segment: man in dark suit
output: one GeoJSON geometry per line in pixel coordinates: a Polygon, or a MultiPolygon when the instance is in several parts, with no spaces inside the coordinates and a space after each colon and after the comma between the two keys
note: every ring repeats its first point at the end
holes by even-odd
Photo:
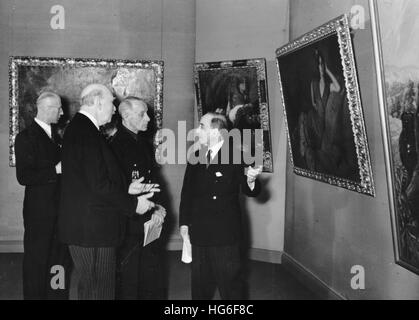
{"type": "MultiPolygon", "coordinates": [[[[127,299],[131,300],[140,299],[164,299],[165,295],[162,262],[162,249],[159,241],[157,240],[143,247],[144,231],[144,222],[153,219],[157,225],[162,225],[167,211],[161,205],[157,206],[142,216],[137,216],[126,219],[126,233],[122,244],[117,251],[117,299],[127,299]]],[[[146,103],[137,97],[128,97],[122,101],[118,107],[122,122],[118,127],[118,131],[113,137],[110,144],[126,177],[127,181],[131,181],[132,175],[135,171],[149,183],[158,183],[157,166],[155,160],[153,144],[145,136],[150,118],[147,113],[148,108],[146,103]]],[[[155,196],[152,201],[157,201],[155,196]]]]}
{"type": "Polygon", "coordinates": [[[37,109],[37,114],[31,125],[17,135],[15,143],[16,163],[16,171],[18,182],[25,187],[25,194],[23,208],[24,230],[23,289],[24,299],[56,299],[68,297],[68,283],[62,283],[55,291],[51,286],[51,268],[56,265],[67,267],[65,262],[69,260],[67,248],[59,244],[55,237],[59,195],[59,178],[61,173],[60,146],[52,140],[51,124],[57,123],[63,112],[61,106],[61,98],[53,92],[44,92],[38,98],[36,103],[37,109]]]}
{"type": "Polygon", "coordinates": [[[122,241],[124,229],[123,216],[133,216],[137,213],[142,214],[154,207],[154,203],[147,199],[153,196],[153,191],[138,197],[130,196],[142,193],[145,185],[135,181],[128,185],[107,142],[100,132],[99,127],[109,122],[115,110],[113,103],[114,98],[108,88],[99,84],[91,84],[84,89],[81,94],[81,107],[66,129],[63,140],[62,159],[62,187],[59,218],[59,235],[61,240],[69,245],[70,252],[77,272],[79,274],[78,299],[114,299],[115,289],[115,272],[116,262],[115,249],[122,241]]]}
{"type": "Polygon", "coordinates": [[[222,133],[227,127],[227,122],[224,116],[217,114],[210,113],[202,116],[197,133],[200,144],[204,147],[195,156],[205,160],[193,165],[190,160],[186,169],[181,195],[180,212],[180,231],[182,238],[192,244],[192,299],[206,300],[213,297],[215,287],[217,285],[222,299],[244,299],[244,287],[241,275],[240,238],[241,223],[239,197],[240,190],[248,196],[256,196],[260,190],[260,185],[256,178],[260,173],[260,169],[249,168],[246,178],[244,167],[239,160],[236,165],[231,157],[233,149],[222,133]],[[228,161],[224,160],[227,151],[228,161]]]}

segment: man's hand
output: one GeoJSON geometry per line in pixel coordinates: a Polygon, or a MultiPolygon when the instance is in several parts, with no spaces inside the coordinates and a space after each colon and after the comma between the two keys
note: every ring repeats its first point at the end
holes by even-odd
{"type": "Polygon", "coordinates": [[[249,166],[246,174],[247,178],[247,182],[251,190],[255,189],[254,188],[254,185],[257,178],[261,173],[263,168],[263,166],[260,166],[257,168],[256,169],[249,166]]]}
{"type": "Polygon", "coordinates": [[[215,111],[215,113],[225,115],[225,110],[222,108],[217,108],[215,111]]]}
{"type": "Polygon", "coordinates": [[[148,193],[152,192],[152,193],[156,192],[160,192],[159,185],[157,184],[149,184],[141,183],[144,181],[144,177],[141,177],[141,178],[132,182],[129,187],[128,192],[131,195],[138,195],[144,193],[148,193]]]}
{"type": "Polygon", "coordinates": [[[55,167],[56,172],[57,174],[61,174],[62,172],[62,166],[60,161],[55,167]]]}
{"type": "Polygon", "coordinates": [[[151,220],[158,226],[162,225],[164,222],[164,221],[166,214],[166,210],[163,206],[159,205],[157,205],[156,204],[154,213],[152,215],[151,220]]]}
{"type": "Polygon", "coordinates": [[[152,192],[137,197],[138,201],[136,211],[136,213],[142,215],[152,209],[155,205],[152,201],[148,200],[150,198],[154,196],[154,193],[152,192]]]}
{"type": "Polygon", "coordinates": [[[190,243],[189,230],[188,226],[184,225],[182,226],[180,226],[180,234],[184,242],[185,241],[189,241],[190,243]]]}

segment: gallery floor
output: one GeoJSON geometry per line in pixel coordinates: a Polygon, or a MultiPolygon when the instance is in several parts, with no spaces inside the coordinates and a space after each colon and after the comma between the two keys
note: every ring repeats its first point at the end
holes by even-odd
{"type": "MultiPolygon", "coordinates": [[[[249,299],[254,300],[306,300],[317,299],[317,296],[298,281],[280,265],[266,263],[253,261],[249,261],[248,268],[248,277],[249,299]]],[[[11,299],[22,299],[22,290],[21,267],[22,259],[23,255],[18,253],[0,253],[0,300],[11,299]]],[[[180,260],[180,252],[176,251],[168,252],[168,264],[169,274],[168,283],[168,300],[190,300],[190,274],[189,265],[183,264],[180,260]]],[[[71,289],[71,297],[74,296],[74,288],[71,289]]],[[[218,293],[216,293],[214,298],[219,299],[218,293]]]]}

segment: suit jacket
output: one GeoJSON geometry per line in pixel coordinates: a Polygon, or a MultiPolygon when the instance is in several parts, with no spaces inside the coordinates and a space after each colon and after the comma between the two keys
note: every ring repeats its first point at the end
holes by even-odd
{"type": "Polygon", "coordinates": [[[86,115],[77,113],[66,129],[63,140],[62,157],[62,187],[58,225],[60,239],[67,244],[85,247],[114,247],[119,245],[123,237],[124,228],[123,223],[123,215],[130,216],[134,215],[137,203],[136,198],[128,194],[127,184],[110,147],[105,139],[86,115]]]}
{"type": "MultiPolygon", "coordinates": [[[[156,165],[154,155],[153,147],[141,133],[137,135],[126,128],[122,125],[120,125],[116,133],[111,140],[110,145],[117,159],[119,164],[125,175],[126,181],[130,182],[132,178],[132,171],[135,163],[140,173],[140,177],[144,177],[146,183],[148,179],[153,183],[157,183],[155,172],[156,165]]],[[[144,232],[143,223],[150,219],[150,214],[146,214],[142,215],[137,215],[126,220],[126,234],[130,236],[137,236],[142,241],[144,232]]],[[[152,201],[155,201],[155,197],[153,197],[152,201]]]]}
{"type": "MultiPolygon", "coordinates": [[[[241,222],[241,213],[239,199],[240,190],[248,196],[255,197],[260,191],[260,185],[257,180],[253,192],[249,187],[247,183],[247,178],[244,173],[244,166],[235,164],[221,164],[221,149],[207,170],[205,163],[192,164],[188,163],[185,173],[181,196],[179,225],[188,225],[192,245],[204,246],[214,246],[238,244],[240,240],[241,222]],[[215,164],[213,163],[215,159],[219,161],[215,164]]],[[[194,155],[198,156],[198,152],[194,155]]]]}
{"type": "Polygon", "coordinates": [[[26,186],[23,207],[23,215],[26,222],[36,220],[55,218],[57,215],[57,209],[59,193],[59,177],[56,173],[55,165],[60,162],[60,147],[52,141],[42,128],[34,121],[31,125],[17,135],[15,143],[16,165],[16,173],[18,182],[22,185],[26,186]]]}

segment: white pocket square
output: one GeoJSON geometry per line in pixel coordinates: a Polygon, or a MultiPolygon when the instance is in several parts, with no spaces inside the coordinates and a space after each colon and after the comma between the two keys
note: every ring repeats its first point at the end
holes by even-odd
{"type": "Polygon", "coordinates": [[[221,177],[224,175],[220,172],[216,172],[215,174],[217,177],[221,177]]]}

